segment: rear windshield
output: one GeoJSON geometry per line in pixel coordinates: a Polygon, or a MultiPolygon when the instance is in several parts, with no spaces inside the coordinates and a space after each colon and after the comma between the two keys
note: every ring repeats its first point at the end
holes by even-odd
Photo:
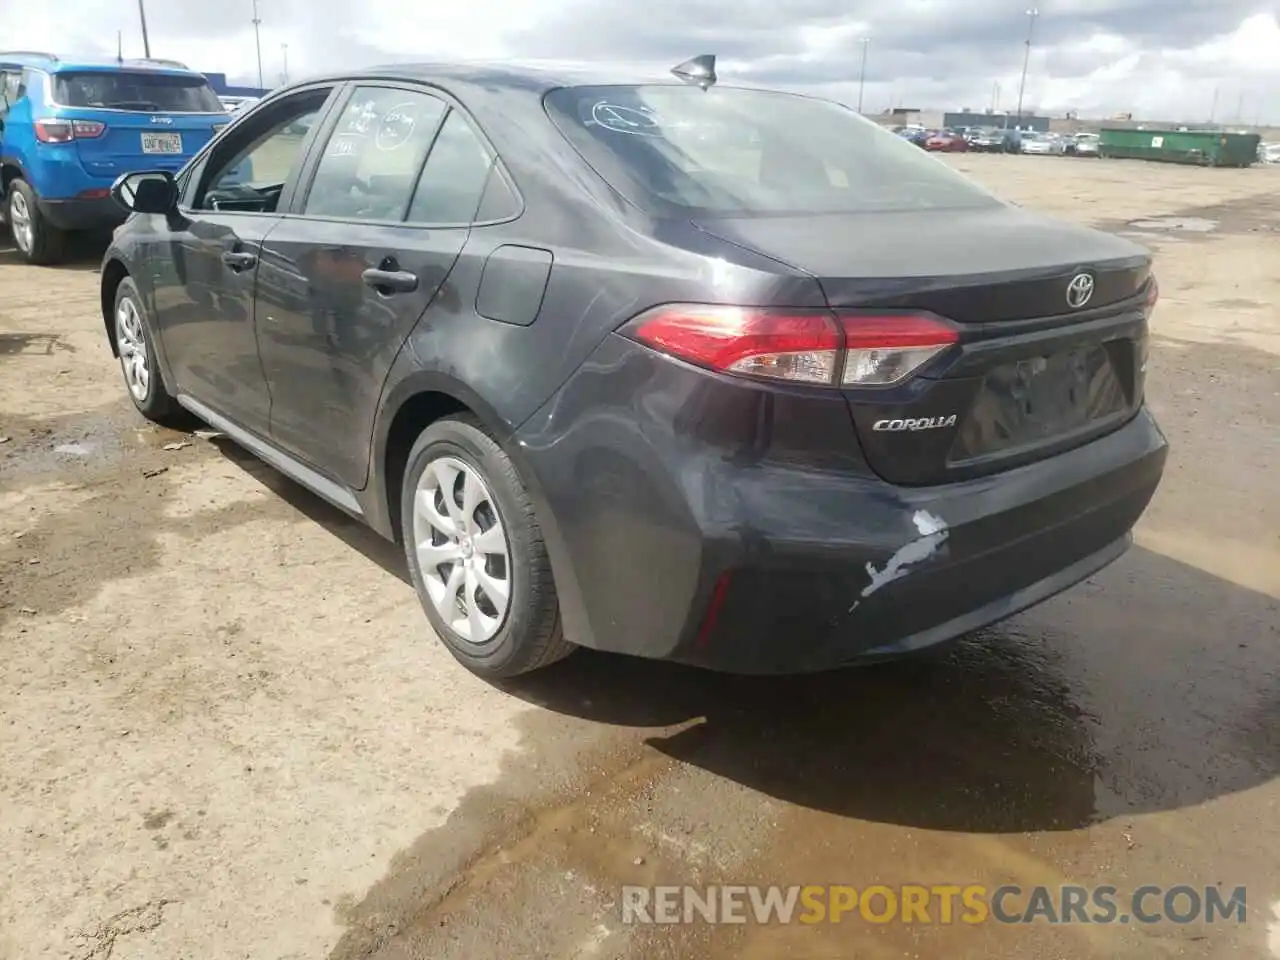
{"type": "Polygon", "coordinates": [[[151,111],[182,112],[223,112],[224,108],[205,79],[198,76],[182,76],[122,71],[86,71],[82,72],[61,72],[54,76],[56,102],[66,106],[151,111]]]}
{"type": "Polygon", "coordinates": [[[653,208],[652,199],[690,211],[714,215],[790,215],[982,207],[999,203],[989,194],[909,142],[837,103],[771,91],[713,87],[706,91],[687,85],[565,87],[552,91],[545,100],[551,118],[604,179],[642,208],[653,208]],[[638,185],[647,197],[628,187],[628,179],[638,185]]]}

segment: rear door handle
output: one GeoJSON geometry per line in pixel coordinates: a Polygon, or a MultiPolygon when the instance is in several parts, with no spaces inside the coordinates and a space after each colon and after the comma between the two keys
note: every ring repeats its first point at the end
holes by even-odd
{"type": "Polygon", "coordinates": [[[237,272],[253,267],[258,261],[256,254],[238,251],[227,251],[221,254],[221,261],[230,269],[237,272]]]}
{"type": "Polygon", "coordinates": [[[362,279],[364,283],[381,293],[411,292],[417,289],[419,281],[416,275],[408,271],[373,269],[367,269],[362,274],[362,279]]]}

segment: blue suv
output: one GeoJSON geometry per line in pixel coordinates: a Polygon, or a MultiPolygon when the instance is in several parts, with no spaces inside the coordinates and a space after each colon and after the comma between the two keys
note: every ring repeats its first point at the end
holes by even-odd
{"type": "Polygon", "coordinates": [[[110,197],[110,188],[119,175],[139,170],[163,169],[176,172],[231,119],[204,76],[172,60],[119,60],[99,62],[65,59],[46,53],[0,51],[0,218],[8,221],[18,253],[31,264],[51,264],[60,261],[67,232],[111,228],[123,221],[127,214],[110,197]]]}

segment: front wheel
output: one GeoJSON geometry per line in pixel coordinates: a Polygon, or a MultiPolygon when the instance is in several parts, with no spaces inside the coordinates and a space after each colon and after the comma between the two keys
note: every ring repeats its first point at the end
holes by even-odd
{"type": "Polygon", "coordinates": [[[511,677],[543,667],[569,655],[575,648],[563,637],[556,591],[544,540],[527,491],[514,464],[483,426],[469,415],[437,420],[422,433],[410,452],[401,491],[401,529],[411,578],[431,625],[450,653],[472,672],[490,679],[511,677]]]}
{"type": "Polygon", "coordinates": [[[21,257],[29,263],[35,265],[52,265],[62,260],[65,244],[65,233],[49,223],[40,210],[34,190],[22,178],[11,181],[6,197],[6,216],[15,245],[21,257]]]}
{"type": "Polygon", "coordinates": [[[194,418],[178,405],[163,383],[141,296],[132,277],[125,277],[117,288],[114,304],[113,329],[116,350],[127,389],[136,408],[147,419],[167,427],[182,429],[194,425],[194,418]]]}

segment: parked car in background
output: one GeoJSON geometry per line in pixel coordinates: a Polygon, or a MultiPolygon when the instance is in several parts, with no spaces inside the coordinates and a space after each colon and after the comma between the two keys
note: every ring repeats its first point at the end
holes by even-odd
{"type": "Polygon", "coordinates": [[[1026,154],[1033,155],[1049,155],[1060,156],[1064,153],[1065,145],[1061,138],[1051,133],[1030,131],[1023,134],[1021,142],[1021,151],[1026,154]]]}
{"type": "Polygon", "coordinates": [[[261,98],[250,96],[231,96],[223,95],[218,98],[228,112],[232,114],[236,114],[250,107],[258,102],[261,98]]]}
{"type": "Polygon", "coordinates": [[[1007,129],[993,128],[983,128],[974,132],[969,141],[971,151],[983,152],[1016,153],[1021,151],[1021,136],[1019,132],[1011,128],[1007,129]]]}
{"type": "Polygon", "coordinates": [[[1075,135],[1066,142],[1065,153],[1069,155],[1085,157],[1098,157],[1100,138],[1098,134],[1090,133],[1080,133],[1075,135]]]}
{"type": "Polygon", "coordinates": [[[59,263],[68,232],[112,227],[124,221],[125,213],[110,197],[110,188],[119,175],[143,168],[176,171],[230,121],[227,114],[203,75],[173,61],[151,60],[96,61],[62,58],[49,53],[0,53],[0,213],[8,223],[19,255],[31,264],[59,263]]]}
{"type": "Polygon", "coordinates": [[[1280,163],[1280,142],[1260,142],[1258,149],[1258,161],[1267,164],[1276,164],[1280,163]]]}
{"type": "Polygon", "coordinates": [[[917,126],[907,126],[900,129],[897,133],[898,136],[918,146],[923,148],[926,142],[933,132],[923,127],[917,126]]]}
{"type": "Polygon", "coordinates": [[[1149,316],[1158,295],[1149,252],[1124,238],[1018,209],[840,104],[785,92],[716,86],[713,59],[702,56],[664,79],[599,68],[404,65],[330,75],[277,90],[237,120],[182,171],[132,174],[115,191],[134,216],[117,232],[100,271],[104,327],[136,409],[160,423],[200,418],[404,549],[409,575],[436,635],[463,664],[484,676],[511,676],[552,662],[580,645],[752,674],[814,670],[914,651],[975,630],[1065,590],[1119,558],[1161,478],[1168,447],[1143,400],[1149,316]],[[223,181],[251,157],[253,184],[223,181]],[[283,131],[305,117],[302,140],[283,131]]]}
{"type": "Polygon", "coordinates": [[[930,151],[947,152],[963,152],[968,150],[969,144],[961,133],[949,130],[943,130],[934,133],[927,137],[924,144],[925,148],[930,151]]]}

